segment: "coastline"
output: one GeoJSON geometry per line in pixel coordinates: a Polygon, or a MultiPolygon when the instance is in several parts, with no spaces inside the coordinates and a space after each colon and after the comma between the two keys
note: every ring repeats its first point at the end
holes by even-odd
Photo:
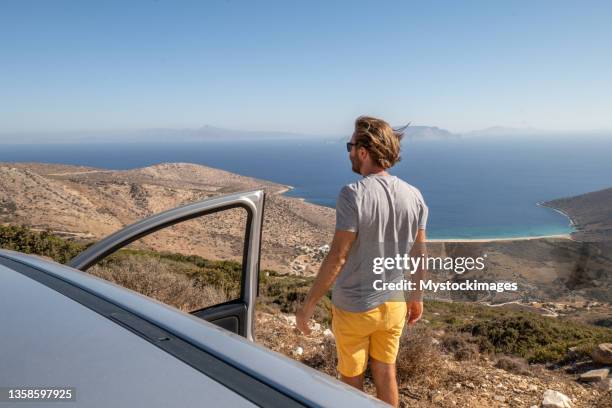
{"type": "Polygon", "coordinates": [[[515,241],[540,240],[538,239],[561,239],[572,240],[571,234],[554,234],[552,235],[531,236],[513,237],[489,238],[462,238],[456,239],[452,238],[446,239],[427,239],[427,242],[438,242],[459,243],[482,242],[480,243],[492,242],[515,241]]]}
{"type": "MultiPolygon", "coordinates": [[[[60,179],[70,176],[72,177],[77,176],[87,178],[96,175],[103,175],[116,173],[135,173],[147,169],[164,169],[169,166],[168,171],[182,168],[181,166],[190,168],[194,166],[198,168],[202,168],[212,172],[219,171],[223,172],[224,174],[228,172],[200,165],[187,163],[162,163],[147,167],[128,170],[115,170],[77,167],[70,165],[54,165],[31,163],[12,163],[13,165],[18,164],[18,167],[34,167],[35,170],[45,170],[40,172],[45,175],[60,179]]],[[[534,240],[541,239],[554,239],[573,240],[572,236],[577,231],[570,231],[566,233],[559,234],[527,235],[518,236],[466,237],[434,238],[426,240],[429,242],[470,243],[505,242],[534,240]]],[[[295,202],[306,203],[334,211],[334,209],[323,205],[312,203],[305,197],[287,196],[286,193],[296,189],[294,186],[286,184],[277,184],[269,181],[274,186],[270,194],[273,195],[281,195],[290,200],[295,202]]],[[[548,202],[539,202],[535,205],[552,209],[568,218],[572,229],[575,229],[575,223],[573,219],[563,211],[549,205],[548,202]]],[[[243,178],[255,181],[261,181],[258,179],[254,179],[245,176],[235,175],[239,178],[243,178]]],[[[267,183],[267,180],[260,180],[267,183]]]]}
{"type": "MultiPolygon", "coordinates": [[[[535,205],[551,209],[565,216],[570,221],[570,227],[575,230],[564,234],[554,234],[531,236],[505,237],[472,238],[441,238],[427,239],[427,242],[437,243],[437,242],[460,243],[483,243],[490,242],[519,241],[543,239],[559,239],[572,240],[572,234],[576,231],[575,223],[569,215],[558,209],[547,205],[543,202],[539,202],[535,205]]],[[[289,185],[285,185],[286,188],[275,193],[276,194],[283,194],[295,188],[289,185]]],[[[286,198],[297,200],[304,202],[310,202],[304,197],[288,197],[286,198]]],[[[309,204],[321,206],[319,204],[311,203],[309,204]]]]}
{"type": "Polygon", "coordinates": [[[578,240],[591,242],[592,241],[610,241],[612,238],[612,187],[607,187],[602,189],[570,197],[566,197],[540,203],[543,206],[554,210],[570,219],[573,228],[572,237],[578,240]]]}
{"type": "Polygon", "coordinates": [[[576,229],[576,223],[572,218],[572,217],[563,211],[557,208],[550,205],[551,204],[546,204],[549,202],[540,202],[536,203],[537,206],[546,208],[551,209],[564,216],[569,219],[570,227],[576,229]]]}
{"type": "Polygon", "coordinates": [[[273,194],[277,195],[281,195],[294,189],[294,187],[289,185],[284,185],[283,188],[280,189],[274,192],[273,194]]]}

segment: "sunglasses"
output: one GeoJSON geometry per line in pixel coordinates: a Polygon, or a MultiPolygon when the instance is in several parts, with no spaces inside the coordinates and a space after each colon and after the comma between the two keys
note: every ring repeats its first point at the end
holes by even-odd
{"type": "Polygon", "coordinates": [[[347,142],[346,145],[347,152],[351,153],[352,146],[362,146],[367,148],[369,145],[362,143],[355,143],[347,142]]]}

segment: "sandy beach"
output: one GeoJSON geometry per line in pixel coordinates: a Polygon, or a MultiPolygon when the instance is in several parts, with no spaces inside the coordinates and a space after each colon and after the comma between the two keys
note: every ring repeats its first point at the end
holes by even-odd
{"type": "Polygon", "coordinates": [[[455,239],[451,238],[447,239],[428,239],[427,242],[451,242],[455,243],[468,242],[483,242],[506,241],[524,241],[528,240],[549,239],[564,239],[571,240],[570,234],[560,234],[556,235],[529,236],[519,237],[495,238],[483,238],[471,239],[467,238],[463,239],[455,239]]]}

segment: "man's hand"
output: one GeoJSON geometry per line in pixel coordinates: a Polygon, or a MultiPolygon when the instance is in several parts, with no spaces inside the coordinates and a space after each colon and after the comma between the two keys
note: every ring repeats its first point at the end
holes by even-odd
{"type": "Polygon", "coordinates": [[[350,231],[336,230],[331,244],[330,251],[323,260],[313,284],[301,307],[296,313],[296,326],[303,334],[308,335],[311,331],[307,324],[314,314],[315,307],[318,301],[324,296],[331,286],[345,263],[349,252],[353,243],[356,239],[358,233],[350,231]]]}
{"type": "Polygon", "coordinates": [[[409,325],[413,325],[421,318],[423,311],[423,301],[412,301],[407,303],[407,322],[409,325]]]}
{"type": "Polygon", "coordinates": [[[314,313],[314,309],[309,311],[304,305],[296,313],[296,325],[297,329],[301,331],[304,335],[308,335],[311,333],[311,329],[307,326],[309,321],[312,317],[314,313]]]}

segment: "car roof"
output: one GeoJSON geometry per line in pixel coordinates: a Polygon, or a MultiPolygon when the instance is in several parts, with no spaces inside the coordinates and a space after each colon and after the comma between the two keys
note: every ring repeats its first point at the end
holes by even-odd
{"type": "Polygon", "coordinates": [[[2,293],[0,299],[2,335],[0,341],[0,384],[7,387],[74,387],[76,401],[85,406],[97,407],[118,406],[149,406],[153,407],[222,405],[226,403],[238,406],[253,406],[250,402],[209,377],[203,375],[198,371],[112,321],[34,280],[0,265],[0,285],[2,293]]]}
{"type": "Polygon", "coordinates": [[[10,251],[0,250],[0,306],[4,312],[0,316],[0,326],[4,334],[0,337],[1,384],[12,386],[70,386],[76,389],[77,400],[88,406],[129,405],[169,406],[208,406],[213,405],[248,406],[252,403],[264,406],[334,406],[351,404],[356,407],[378,405],[378,401],[326,375],[200,319],[132,291],[82,272],[41,258],[10,251]]]}

